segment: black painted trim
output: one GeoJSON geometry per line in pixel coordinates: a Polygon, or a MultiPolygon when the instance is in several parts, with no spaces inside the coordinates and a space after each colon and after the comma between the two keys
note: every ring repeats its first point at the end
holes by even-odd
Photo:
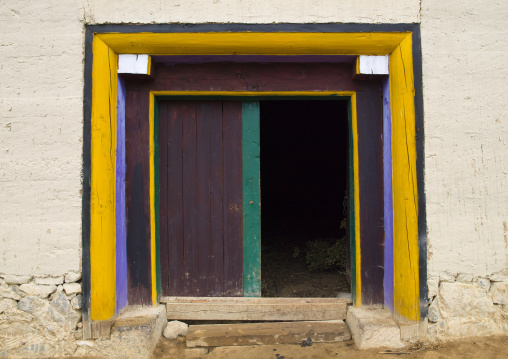
{"type": "Polygon", "coordinates": [[[417,24],[373,24],[351,23],[299,24],[291,23],[269,24],[241,24],[235,23],[219,24],[208,23],[204,24],[156,24],[134,25],[110,24],[87,26],[93,33],[138,33],[142,32],[165,33],[221,32],[321,32],[328,33],[342,32],[346,33],[357,32],[409,32],[414,30],[417,24]]]}
{"type": "Polygon", "coordinates": [[[427,238],[426,205],[425,188],[424,175],[425,159],[424,137],[423,97],[422,74],[422,62],[420,26],[416,25],[413,30],[412,42],[413,46],[413,66],[415,97],[415,125],[416,147],[416,164],[418,191],[418,233],[419,255],[419,279],[420,309],[421,319],[426,318],[428,313],[428,297],[427,270],[427,238]]]}
{"type": "Polygon", "coordinates": [[[90,158],[91,140],[90,126],[91,122],[92,66],[92,49],[93,33],[136,33],[145,32],[162,33],[166,32],[181,33],[206,32],[328,32],[413,32],[413,62],[415,97],[415,118],[418,194],[418,221],[420,308],[421,318],[427,318],[427,297],[428,293],[427,278],[427,239],[426,206],[424,174],[424,135],[421,40],[420,25],[415,23],[385,24],[338,23],[316,24],[306,24],[282,23],[280,24],[160,24],[130,25],[116,24],[90,25],[86,27],[85,40],[85,62],[83,153],[82,241],[83,300],[83,315],[89,317],[90,289],[90,190],[89,184],[91,164],[90,158]]]}
{"type": "Polygon", "coordinates": [[[92,71],[93,55],[92,51],[93,33],[88,27],[85,31],[85,52],[84,75],[84,93],[83,114],[84,118],[83,133],[83,163],[82,180],[83,184],[82,193],[82,292],[83,298],[82,309],[83,317],[89,320],[90,318],[91,277],[90,272],[90,187],[91,165],[91,113],[92,91],[92,71]]]}

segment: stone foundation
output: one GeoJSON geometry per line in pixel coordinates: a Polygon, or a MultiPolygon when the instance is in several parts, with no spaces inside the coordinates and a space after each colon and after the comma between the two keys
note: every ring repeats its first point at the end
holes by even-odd
{"type": "Polygon", "coordinates": [[[428,330],[430,339],[437,340],[508,333],[508,270],[485,277],[474,277],[469,274],[454,274],[446,273],[440,276],[437,294],[431,298],[429,305],[428,319],[429,323],[428,330]]]}
{"type": "Polygon", "coordinates": [[[73,355],[78,348],[77,341],[82,339],[81,308],[82,304],[81,287],[81,273],[75,272],[69,272],[65,276],[51,277],[40,277],[9,275],[0,274],[0,357],[44,357],[73,355]]]}

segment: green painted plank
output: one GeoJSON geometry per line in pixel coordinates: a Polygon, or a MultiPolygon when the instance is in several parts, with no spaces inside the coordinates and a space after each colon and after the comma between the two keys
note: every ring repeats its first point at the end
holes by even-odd
{"type": "Polygon", "coordinates": [[[352,111],[352,101],[349,99],[348,114],[349,142],[349,191],[348,195],[349,205],[349,224],[350,246],[351,281],[351,292],[353,303],[356,303],[356,254],[355,231],[355,216],[354,189],[355,191],[354,182],[354,145],[353,134],[352,111]]]}
{"type": "Polygon", "coordinates": [[[260,109],[259,102],[249,101],[242,102],[242,176],[243,198],[243,271],[244,297],[261,297],[261,213],[260,180],[260,109]]]}
{"type": "Polygon", "coordinates": [[[156,282],[157,298],[160,298],[161,294],[161,275],[160,252],[160,197],[159,174],[159,102],[156,97],[154,100],[154,184],[155,194],[154,198],[155,204],[155,231],[156,251],[155,255],[156,261],[156,282]]]}

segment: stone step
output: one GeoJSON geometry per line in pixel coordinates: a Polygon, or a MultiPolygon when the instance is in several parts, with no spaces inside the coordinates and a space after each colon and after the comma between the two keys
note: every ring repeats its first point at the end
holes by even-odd
{"type": "Polygon", "coordinates": [[[349,298],[264,298],[242,297],[227,297],[217,298],[205,297],[201,298],[195,297],[163,297],[160,302],[166,304],[167,315],[169,320],[229,320],[252,321],[293,321],[316,320],[344,320],[346,316],[346,311],[351,302],[349,298]]]}
{"type": "Polygon", "coordinates": [[[347,326],[342,320],[333,320],[331,321],[317,321],[283,322],[250,323],[230,324],[194,325],[189,326],[186,343],[188,348],[197,347],[245,346],[252,345],[299,344],[303,346],[309,346],[315,343],[344,342],[351,339],[351,335],[347,326]]]}

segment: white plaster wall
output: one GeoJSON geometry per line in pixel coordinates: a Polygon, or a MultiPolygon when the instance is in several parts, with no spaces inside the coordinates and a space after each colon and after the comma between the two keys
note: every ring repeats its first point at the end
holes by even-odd
{"type": "Polygon", "coordinates": [[[76,2],[52,0],[40,1],[17,0],[13,1],[0,1],[0,273],[19,274],[59,275],[74,270],[80,270],[81,236],[81,187],[83,112],[82,108],[83,78],[83,26],[80,20],[80,9],[76,2]]]}
{"type": "Polygon", "coordinates": [[[425,172],[429,250],[429,282],[430,296],[436,293],[439,276],[443,277],[446,272],[450,274],[466,273],[481,277],[485,277],[508,267],[508,146],[508,67],[506,61],[508,53],[508,30],[506,26],[508,15],[508,3],[504,1],[454,1],[424,0],[422,5],[421,24],[422,37],[426,164],[425,172]]]}
{"type": "Polygon", "coordinates": [[[419,22],[420,0],[286,0],[145,0],[141,6],[138,0],[83,0],[84,7],[90,20],[96,23],[120,23],[124,22],[137,23],[193,23],[208,22],[231,23],[270,23],[274,22],[299,23],[355,22],[366,23],[389,23],[406,22],[410,23],[419,22]]]}
{"type": "Polygon", "coordinates": [[[507,268],[508,177],[507,125],[508,101],[507,68],[504,61],[508,54],[506,22],[508,7],[505,1],[479,1],[397,0],[383,1],[361,0],[203,0],[146,0],[142,6],[135,0],[15,1],[1,0],[0,8],[0,273],[59,275],[80,268],[81,205],[83,54],[83,25],[95,23],[235,22],[239,23],[308,22],[413,23],[422,21],[426,164],[426,182],[429,252],[429,279],[431,294],[436,291],[438,278],[445,273],[470,273],[476,276],[485,276],[507,268]]]}

